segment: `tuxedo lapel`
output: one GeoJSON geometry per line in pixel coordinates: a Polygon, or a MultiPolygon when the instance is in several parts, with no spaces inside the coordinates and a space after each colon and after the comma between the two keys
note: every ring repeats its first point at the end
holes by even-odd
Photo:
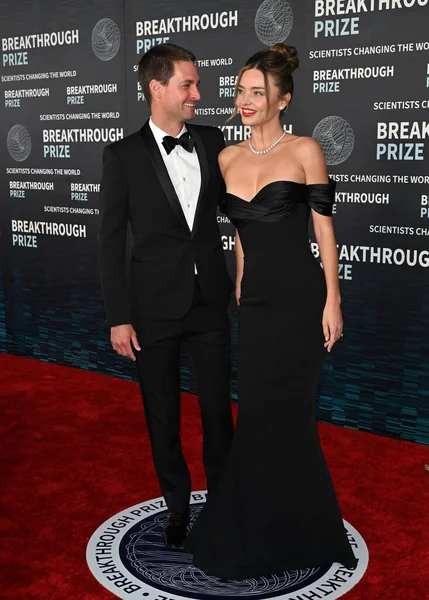
{"type": "Polygon", "coordinates": [[[200,222],[202,213],[204,209],[204,198],[208,189],[209,179],[209,168],[207,154],[201,138],[196,129],[192,125],[186,124],[186,126],[192,138],[195,142],[195,146],[200,165],[201,175],[201,184],[194,221],[191,234],[191,237],[194,238],[200,222]]]}
{"type": "Polygon", "coordinates": [[[141,130],[141,134],[146,146],[148,153],[157,175],[161,186],[168,201],[174,213],[177,217],[182,225],[186,228],[188,232],[190,231],[178,197],[170,178],[157,144],[147,121],[141,130]]]}

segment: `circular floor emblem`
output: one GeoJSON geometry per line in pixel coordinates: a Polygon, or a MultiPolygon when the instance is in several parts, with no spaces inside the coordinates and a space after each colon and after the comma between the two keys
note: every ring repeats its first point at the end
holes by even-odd
{"type": "MultiPolygon", "coordinates": [[[[87,548],[87,561],[90,569],[97,580],[119,598],[146,598],[150,600],[190,600],[239,597],[243,600],[262,600],[274,598],[281,600],[302,600],[308,598],[322,598],[337,599],[354,587],[366,571],[368,563],[368,550],[363,538],[349,523],[343,522],[359,564],[353,571],[335,563],[328,569],[309,569],[293,570],[267,577],[237,581],[230,581],[207,575],[192,565],[192,557],[184,551],[165,549],[162,539],[162,532],[167,513],[164,499],[158,498],[131,507],[112,517],[98,528],[90,539],[87,548]]],[[[192,493],[190,512],[190,525],[196,519],[205,502],[206,491],[192,493]]]]}

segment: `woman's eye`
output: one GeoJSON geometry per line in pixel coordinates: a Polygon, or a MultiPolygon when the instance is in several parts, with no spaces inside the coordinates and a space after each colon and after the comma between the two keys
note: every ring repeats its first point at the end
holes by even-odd
{"type": "Polygon", "coordinates": [[[237,95],[238,95],[242,94],[242,90],[240,89],[238,90],[237,91],[237,95]]]}

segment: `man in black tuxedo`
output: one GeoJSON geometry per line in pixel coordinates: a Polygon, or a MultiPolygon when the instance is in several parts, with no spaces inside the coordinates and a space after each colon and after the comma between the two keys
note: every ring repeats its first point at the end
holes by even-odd
{"type": "Polygon", "coordinates": [[[103,296],[112,345],[116,352],[137,361],[141,389],[156,471],[169,513],[163,537],[167,546],[182,545],[186,533],[191,486],[189,471],[182,452],[179,430],[180,412],[179,362],[181,345],[185,344],[195,369],[203,428],[203,458],[209,494],[216,485],[225,462],[233,432],[232,418],[229,398],[230,354],[229,323],[226,311],[233,285],[227,271],[216,216],[218,202],[224,192],[224,184],[218,167],[217,156],[224,147],[223,135],[218,128],[184,124],[195,116],[195,106],[200,98],[198,75],[193,54],[171,43],[152,47],[141,59],[139,65],[139,81],[151,108],[151,117],[139,131],[105,148],[103,158],[103,172],[100,192],[101,222],[99,237],[99,261],[103,296]],[[126,252],[126,240],[129,223],[133,240],[128,282],[126,252]]]}

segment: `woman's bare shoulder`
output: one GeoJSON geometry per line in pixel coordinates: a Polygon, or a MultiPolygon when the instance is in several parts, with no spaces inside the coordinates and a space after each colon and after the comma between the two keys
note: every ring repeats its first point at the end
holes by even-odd
{"type": "Polygon", "coordinates": [[[219,153],[218,158],[219,164],[223,165],[227,165],[230,161],[237,157],[244,149],[244,142],[240,142],[240,143],[232,145],[226,147],[219,153]]]}
{"type": "Polygon", "coordinates": [[[296,149],[303,153],[320,154],[321,150],[319,143],[313,138],[308,136],[294,136],[295,139],[293,141],[296,149]]]}
{"type": "Polygon", "coordinates": [[[328,177],[326,163],[324,154],[318,142],[314,138],[301,136],[296,140],[295,150],[296,150],[295,154],[304,171],[307,183],[324,183],[328,177]]]}

